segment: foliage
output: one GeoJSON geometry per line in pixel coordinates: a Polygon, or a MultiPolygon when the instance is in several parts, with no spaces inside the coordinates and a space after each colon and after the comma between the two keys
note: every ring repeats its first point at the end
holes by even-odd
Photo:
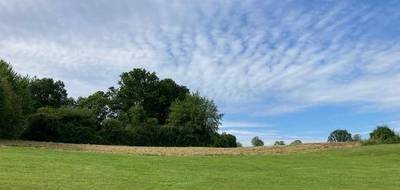
{"type": "Polygon", "coordinates": [[[170,104],[176,100],[183,100],[189,91],[186,87],[177,85],[173,80],[169,79],[159,80],[155,73],[150,73],[143,69],[135,69],[133,70],[122,74],[119,83],[120,87],[116,90],[116,95],[115,108],[123,112],[127,112],[132,106],[140,106],[144,109],[145,117],[156,118],[160,124],[164,124],[168,115],[170,104]]]}
{"type": "Polygon", "coordinates": [[[395,140],[396,136],[395,132],[387,126],[385,125],[381,125],[383,126],[379,126],[371,133],[370,134],[370,139],[379,143],[388,143],[394,140],[395,140]]]}
{"type": "Polygon", "coordinates": [[[21,127],[22,123],[22,112],[17,96],[14,92],[9,81],[5,78],[0,78],[0,138],[14,138],[18,137],[22,129],[21,127]]]}
{"type": "Polygon", "coordinates": [[[23,77],[14,72],[10,64],[0,60],[0,138],[18,138],[23,131],[22,138],[31,140],[82,143],[93,143],[150,146],[209,146],[232,147],[236,146],[236,139],[233,135],[216,133],[222,117],[213,101],[204,98],[197,93],[191,94],[185,86],[178,85],[171,79],[160,80],[154,72],[149,72],[143,69],[134,69],[129,72],[122,73],[118,88],[110,87],[107,92],[99,91],[87,97],[81,97],[76,101],[72,98],[68,98],[64,83],[50,78],[35,78],[23,77]]]}
{"type": "Polygon", "coordinates": [[[115,114],[112,112],[111,107],[111,101],[108,93],[104,93],[103,91],[99,91],[85,98],[82,97],[78,98],[77,105],[78,107],[92,110],[96,115],[98,122],[102,122],[104,120],[109,117],[113,118],[115,114]]]}
{"type": "Polygon", "coordinates": [[[285,145],[285,142],[283,141],[275,141],[274,146],[281,146],[285,145]]]}
{"type": "Polygon", "coordinates": [[[174,102],[171,106],[171,111],[168,118],[167,122],[169,127],[176,127],[189,136],[186,137],[194,141],[191,145],[209,146],[209,145],[213,144],[213,135],[217,133],[218,127],[221,123],[221,120],[223,115],[218,113],[218,110],[214,102],[204,97],[202,97],[197,93],[186,95],[185,100],[178,100],[174,102]]]}
{"type": "Polygon", "coordinates": [[[68,103],[67,91],[65,90],[65,86],[63,82],[61,81],[54,81],[54,80],[50,78],[46,78],[40,79],[34,78],[30,83],[30,88],[33,101],[33,107],[36,109],[43,107],[49,107],[58,108],[68,103]]]}
{"type": "Polygon", "coordinates": [[[294,141],[289,144],[291,145],[298,145],[303,144],[301,140],[294,140],[294,141]]]}
{"type": "Polygon", "coordinates": [[[264,142],[257,136],[255,136],[251,141],[252,145],[256,147],[259,146],[264,146],[264,142]]]}
{"type": "Polygon", "coordinates": [[[96,134],[97,127],[95,114],[89,110],[85,109],[67,108],[60,108],[56,109],[52,108],[40,108],[38,112],[32,115],[29,120],[28,127],[22,136],[23,139],[31,140],[44,141],[64,142],[71,143],[95,143],[100,140],[96,134]]]}
{"type": "Polygon", "coordinates": [[[103,144],[124,145],[131,145],[133,144],[132,139],[132,132],[125,129],[122,122],[121,122],[115,119],[109,118],[104,120],[101,124],[100,129],[97,134],[101,140],[102,145],[103,144]]]}
{"type": "Polygon", "coordinates": [[[237,147],[236,137],[230,134],[222,133],[221,135],[217,134],[215,138],[215,141],[214,146],[217,147],[237,147]]]}
{"type": "Polygon", "coordinates": [[[342,130],[338,129],[338,130],[333,131],[328,138],[328,142],[345,142],[352,141],[352,137],[350,133],[346,130],[342,130]]]}

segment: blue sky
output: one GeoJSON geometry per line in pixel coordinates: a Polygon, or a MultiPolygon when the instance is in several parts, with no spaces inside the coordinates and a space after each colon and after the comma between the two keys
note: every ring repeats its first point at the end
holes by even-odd
{"type": "Polygon", "coordinates": [[[248,145],[251,137],[259,136],[268,144],[278,140],[290,141],[300,139],[306,142],[324,141],[333,129],[347,129],[353,133],[361,133],[365,138],[376,125],[385,123],[400,131],[400,10],[400,1],[335,0],[251,1],[220,0],[160,1],[118,1],[44,0],[27,1],[0,0],[0,57],[12,63],[15,69],[20,73],[63,80],[66,84],[70,95],[74,97],[89,95],[97,90],[105,90],[116,83],[120,73],[136,67],[142,67],[155,72],[162,78],[170,78],[214,100],[225,115],[221,130],[235,134],[243,144],[248,145]]]}

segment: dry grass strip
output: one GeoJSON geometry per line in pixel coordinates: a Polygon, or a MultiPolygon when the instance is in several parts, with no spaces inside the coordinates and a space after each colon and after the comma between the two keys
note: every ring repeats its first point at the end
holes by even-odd
{"type": "Polygon", "coordinates": [[[2,140],[0,143],[0,148],[13,146],[22,147],[31,147],[66,150],[79,151],[97,152],[118,153],[122,153],[142,155],[176,156],[198,156],[221,155],[252,155],[275,154],[281,154],[299,152],[310,152],[321,151],[330,149],[355,147],[361,145],[358,143],[313,143],[291,146],[276,146],[254,147],[228,148],[193,147],[147,147],[125,146],[103,145],[75,144],[61,143],[26,141],[16,141],[2,140]]]}

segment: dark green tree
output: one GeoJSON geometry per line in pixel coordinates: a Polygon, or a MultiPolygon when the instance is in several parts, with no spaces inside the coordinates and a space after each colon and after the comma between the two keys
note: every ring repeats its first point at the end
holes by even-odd
{"type": "Polygon", "coordinates": [[[31,81],[30,86],[30,88],[34,104],[34,108],[37,109],[43,107],[49,107],[58,108],[64,105],[67,105],[69,100],[67,96],[67,91],[65,90],[65,86],[63,82],[61,81],[54,81],[54,80],[50,78],[46,78],[40,79],[35,78],[31,81]]]}
{"type": "Polygon", "coordinates": [[[133,69],[135,70],[121,74],[121,79],[119,82],[120,87],[117,89],[111,89],[111,94],[115,94],[114,108],[122,112],[126,112],[134,106],[141,106],[144,110],[146,118],[156,118],[160,124],[165,124],[169,112],[169,108],[172,102],[176,100],[183,100],[189,91],[186,87],[178,85],[171,79],[165,79],[160,81],[154,72],[151,73],[143,69],[133,69]]]}
{"type": "Polygon", "coordinates": [[[264,146],[264,142],[257,136],[255,136],[251,141],[251,142],[254,147],[263,146],[264,146]]]}
{"type": "Polygon", "coordinates": [[[217,107],[214,102],[204,97],[202,97],[197,93],[192,94],[188,94],[184,100],[178,100],[174,102],[171,106],[171,111],[167,120],[169,127],[177,127],[181,129],[187,133],[187,137],[193,137],[194,145],[201,145],[208,146],[213,143],[213,137],[217,132],[219,126],[221,123],[222,116],[224,115],[219,113],[217,107]]]}
{"type": "Polygon", "coordinates": [[[283,141],[277,141],[273,144],[276,146],[281,146],[285,145],[285,142],[283,141]]]}
{"type": "Polygon", "coordinates": [[[336,130],[332,132],[328,138],[328,142],[345,142],[352,141],[352,135],[346,130],[336,130]]]}
{"type": "Polygon", "coordinates": [[[225,133],[221,133],[223,134],[217,134],[216,137],[214,146],[217,147],[237,147],[236,137],[233,135],[225,133]]]}
{"type": "Polygon", "coordinates": [[[10,82],[5,78],[0,78],[0,138],[17,138],[22,130],[22,124],[23,120],[21,107],[18,101],[18,97],[14,92],[10,82]]]}
{"type": "Polygon", "coordinates": [[[388,141],[392,139],[396,138],[396,136],[395,132],[386,125],[380,125],[382,126],[378,126],[371,134],[370,132],[370,138],[373,142],[374,141],[381,143],[385,143],[385,141],[388,141]]]}
{"type": "Polygon", "coordinates": [[[291,143],[289,144],[292,145],[298,145],[302,144],[302,141],[300,140],[295,140],[291,143]]]}
{"type": "Polygon", "coordinates": [[[96,115],[98,122],[102,122],[105,119],[109,117],[115,117],[115,113],[111,110],[111,100],[108,93],[104,93],[103,91],[99,91],[87,97],[83,98],[82,97],[78,98],[76,105],[81,108],[86,108],[92,110],[96,115]]]}

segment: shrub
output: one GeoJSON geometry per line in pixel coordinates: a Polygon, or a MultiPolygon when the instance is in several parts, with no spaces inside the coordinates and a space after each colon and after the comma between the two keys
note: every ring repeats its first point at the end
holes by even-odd
{"type": "Polygon", "coordinates": [[[396,136],[395,132],[388,127],[389,126],[383,125],[382,126],[378,126],[371,134],[370,132],[370,139],[379,143],[385,143],[392,142],[396,140],[396,136]]]}
{"type": "Polygon", "coordinates": [[[84,109],[61,108],[57,109],[49,108],[40,108],[38,112],[30,116],[27,129],[23,134],[21,138],[29,140],[46,141],[62,142],[71,143],[95,143],[101,141],[96,134],[97,124],[95,115],[91,111],[84,109]]]}
{"type": "Polygon", "coordinates": [[[352,137],[350,133],[346,130],[336,130],[332,132],[328,138],[328,142],[345,142],[352,141],[352,137]]]}
{"type": "Polygon", "coordinates": [[[292,145],[298,145],[302,144],[302,141],[300,140],[295,140],[291,143],[289,144],[292,145]]]}
{"type": "Polygon", "coordinates": [[[273,144],[276,146],[281,146],[285,145],[285,142],[283,141],[277,141],[273,144]]]}
{"type": "Polygon", "coordinates": [[[251,141],[252,145],[256,147],[260,146],[264,146],[264,142],[257,136],[255,136],[251,141]]]}
{"type": "Polygon", "coordinates": [[[125,145],[129,145],[133,144],[132,139],[131,141],[132,135],[132,133],[124,128],[122,122],[119,121],[115,119],[105,119],[101,124],[99,132],[98,130],[98,135],[101,140],[101,142],[99,143],[106,144],[125,145]]]}
{"type": "Polygon", "coordinates": [[[236,137],[230,134],[222,133],[221,135],[217,134],[215,138],[215,141],[214,146],[217,147],[237,147],[236,138],[236,137]]]}

